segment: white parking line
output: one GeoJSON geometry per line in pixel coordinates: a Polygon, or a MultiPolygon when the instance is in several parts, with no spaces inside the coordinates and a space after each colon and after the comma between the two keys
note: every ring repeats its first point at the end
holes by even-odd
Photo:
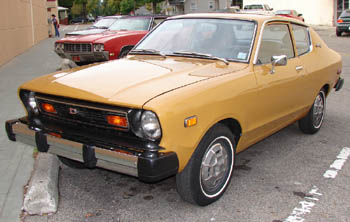
{"type": "MultiPolygon", "coordinates": [[[[286,222],[302,222],[306,219],[304,218],[306,214],[311,213],[311,210],[316,204],[319,200],[315,195],[319,197],[323,195],[317,190],[319,189],[315,186],[313,186],[313,187],[304,198],[303,200],[299,202],[299,206],[294,208],[292,212],[288,218],[283,221],[286,222]]],[[[323,175],[324,178],[329,179],[334,179],[342,168],[349,157],[350,155],[350,148],[346,147],[344,147],[340,152],[335,161],[331,164],[329,168],[323,175]]]]}

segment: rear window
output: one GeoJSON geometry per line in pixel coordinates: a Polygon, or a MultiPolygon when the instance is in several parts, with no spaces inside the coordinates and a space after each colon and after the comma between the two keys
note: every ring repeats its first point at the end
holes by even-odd
{"type": "Polygon", "coordinates": [[[346,10],[344,11],[343,11],[340,17],[350,17],[350,10],[346,10]]]}

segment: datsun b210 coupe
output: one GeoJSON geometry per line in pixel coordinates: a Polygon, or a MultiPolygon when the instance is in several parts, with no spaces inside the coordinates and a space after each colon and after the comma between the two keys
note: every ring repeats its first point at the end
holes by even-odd
{"type": "Polygon", "coordinates": [[[234,167],[236,154],[297,120],[302,133],[313,134],[319,130],[324,120],[326,99],[331,91],[341,89],[344,81],[340,76],[342,63],[340,55],[328,47],[311,27],[294,19],[281,17],[246,14],[190,14],[167,19],[149,34],[124,59],[75,68],[69,71],[58,72],[32,80],[19,87],[19,95],[27,112],[25,117],[7,121],[6,128],[9,139],[35,145],[40,152],[48,152],[58,155],[62,162],[70,166],[91,168],[100,167],[137,177],[142,181],[153,182],[175,175],[178,193],[184,200],[194,204],[207,205],[219,199],[228,187],[234,167]]]}

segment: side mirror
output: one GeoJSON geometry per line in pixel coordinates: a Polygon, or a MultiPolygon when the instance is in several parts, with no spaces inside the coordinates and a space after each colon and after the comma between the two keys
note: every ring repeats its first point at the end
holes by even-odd
{"type": "Polygon", "coordinates": [[[298,14],[298,16],[302,16],[304,14],[298,14]]]}
{"type": "Polygon", "coordinates": [[[271,59],[272,67],[270,73],[270,74],[274,74],[275,72],[275,66],[283,66],[287,65],[287,56],[285,55],[281,55],[279,56],[272,56],[271,59]]]}
{"type": "Polygon", "coordinates": [[[270,8],[270,11],[273,11],[273,8],[270,8]]]}

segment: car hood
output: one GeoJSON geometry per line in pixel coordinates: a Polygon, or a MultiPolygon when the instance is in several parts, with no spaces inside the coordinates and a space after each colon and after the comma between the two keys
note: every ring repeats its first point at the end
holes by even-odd
{"type": "Polygon", "coordinates": [[[24,84],[20,88],[42,93],[79,99],[134,108],[141,108],[147,101],[171,91],[182,87],[189,86],[195,83],[222,75],[229,74],[247,67],[246,63],[231,63],[227,65],[220,61],[188,58],[172,57],[163,58],[155,56],[130,56],[125,59],[116,60],[97,65],[95,64],[83,67],[78,67],[65,72],[59,72],[38,78],[24,84]]]}
{"type": "Polygon", "coordinates": [[[93,29],[81,30],[67,33],[66,36],[84,35],[88,35],[101,33],[106,31],[106,29],[94,29],[96,28],[93,29]]]}
{"type": "Polygon", "coordinates": [[[136,35],[141,34],[145,34],[148,32],[146,31],[105,31],[100,33],[87,35],[74,35],[68,36],[56,42],[90,42],[88,43],[95,42],[102,43],[107,41],[111,39],[118,38],[124,36],[136,35]]]}

